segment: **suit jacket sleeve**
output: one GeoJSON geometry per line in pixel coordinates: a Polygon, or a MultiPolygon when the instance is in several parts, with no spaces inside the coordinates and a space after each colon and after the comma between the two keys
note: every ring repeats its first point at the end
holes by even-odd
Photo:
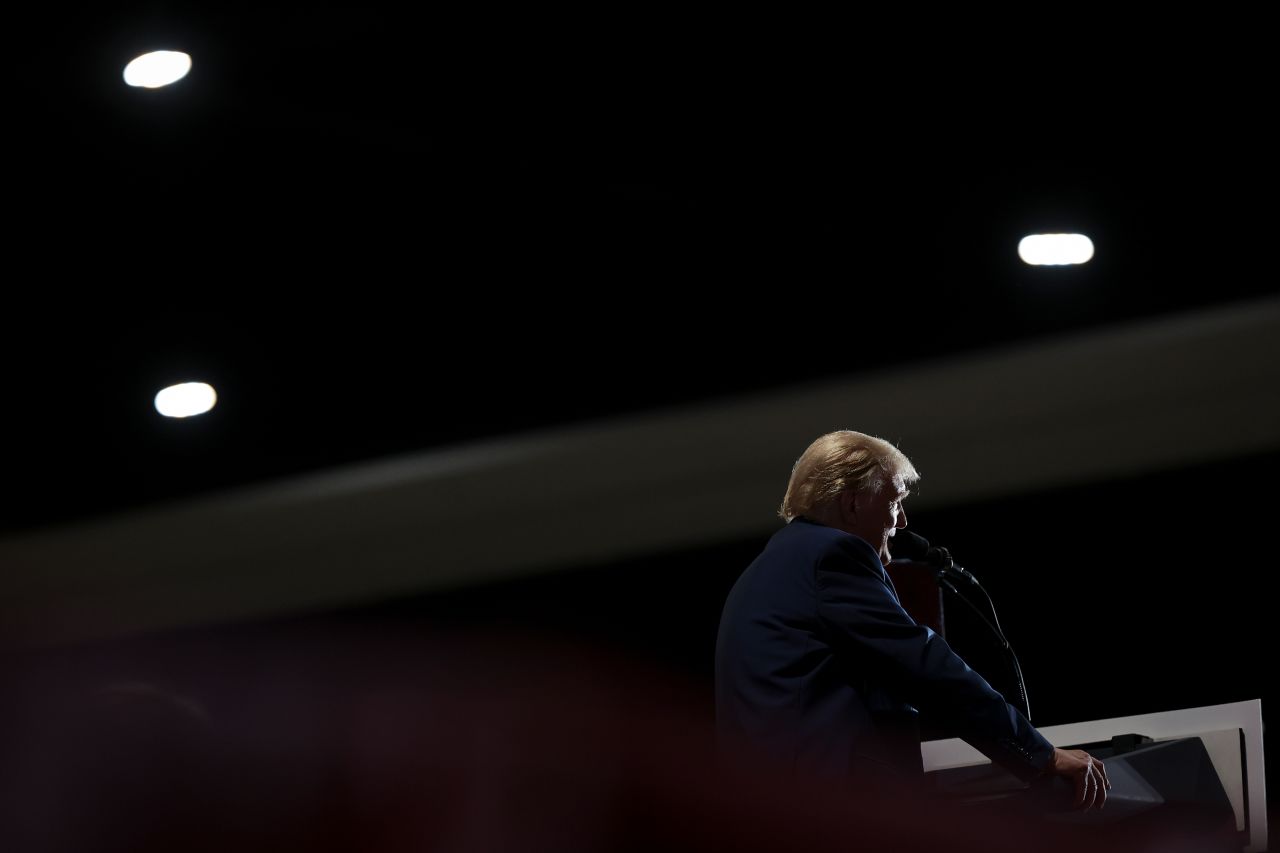
{"type": "Polygon", "coordinates": [[[859,538],[849,537],[834,542],[823,552],[815,566],[819,623],[836,654],[849,660],[852,665],[897,688],[913,705],[953,724],[962,738],[993,760],[1026,781],[1041,774],[1052,756],[1053,748],[1017,710],[954,653],[944,639],[930,629],[915,622],[901,606],[873,549],[859,538]]]}

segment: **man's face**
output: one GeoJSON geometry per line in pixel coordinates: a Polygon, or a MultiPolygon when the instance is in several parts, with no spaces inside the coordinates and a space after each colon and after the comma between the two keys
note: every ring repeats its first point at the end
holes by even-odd
{"type": "Polygon", "coordinates": [[[908,526],[903,502],[909,491],[899,482],[886,482],[878,492],[873,494],[861,493],[855,497],[856,516],[850,531],[866,541],[878,550],[881,561],[887,564],[890,559],[889,542],[896,530],[908,526]]]}

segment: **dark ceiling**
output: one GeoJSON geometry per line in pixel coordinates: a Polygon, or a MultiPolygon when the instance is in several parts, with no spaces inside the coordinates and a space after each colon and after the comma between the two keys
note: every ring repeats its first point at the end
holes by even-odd
{"type": "Polygon", "coordinates": [[[9,284],[3,348],[9,457],[2,529],[20,530],[376,456],[826,377],[1271,294],[1276,150],[1258,54],[1240,48],[1208,71],[1196,60],[1101,48],[1011,50],[966,42],[946,52],[867,54],[865,39],[847,63],[794,65],[764,37],[674,43],[600,21],[548,37],[507,20],[502,32],[369,4],[337,11],[273,4],[242,12],[160,4],[103,4],[91,13],[29,12],[10,111],[9,284]],[[1013,252],[1025,232],[1075,230],[1092,236],[1098,256],[1082,268],[1030,269],[1013,252]],[[195,57],[191,76],[167,90],[129,90],[119,76],[131,56],[153,47],[185,49],[195,57]],[[214,383],[221,399],[212,415],[179,422],[157,417],[150,401],[160,386],[191,378],[214,383]]]}

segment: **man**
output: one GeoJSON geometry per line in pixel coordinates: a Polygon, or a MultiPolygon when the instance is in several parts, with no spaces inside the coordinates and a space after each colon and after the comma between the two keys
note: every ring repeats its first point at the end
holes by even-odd
{"type": "Polygon", "coordinates": [[[916,623],[904,610],[884,567],[890,558],[890,538],[907,523],[903,502],[919,475],[905,455],[883,439],[847,430],[821,436],[797,460],[779,514],[787,522],[734,585],[723,610],[716,650],[717,729],[723,748],[760,751],[792,770],[864,780],[918,777],[921,771],[916,708],[922,709],[953,726],[961,737],[1025,781],[1050,773],[1066,777],[1075,784],[1078,808],[1102,807],[1109,784],[1103,764],[1082,751],[1056,749],[931,630],[916,623]]]}

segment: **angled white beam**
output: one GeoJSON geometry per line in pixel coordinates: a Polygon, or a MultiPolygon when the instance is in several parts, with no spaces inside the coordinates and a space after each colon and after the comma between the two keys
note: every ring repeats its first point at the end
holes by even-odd
{"type": "Polygon", "coordinates": [[[144,512],[0,540],[0,643],[47,643],[329,607],[769,533],[778,524],[774,514],[795,457],[818,434],[845,426],[884,436],[903,447],[924,474],[914,506],[928,508],[1234,457],[1280,446],[1280,302],[1269,300],[793,388],[772,393],[414,454],[144,512]]]}

